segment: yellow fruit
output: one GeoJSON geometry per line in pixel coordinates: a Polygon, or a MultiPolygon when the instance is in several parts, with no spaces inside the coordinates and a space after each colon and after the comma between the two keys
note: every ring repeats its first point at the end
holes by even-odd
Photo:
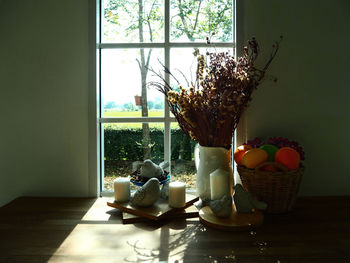
{"type": "Polygon", "coordinates": [[[259,148],[253,148],[255,149],[251,149],[245,152],[242,158],[242,165],[247,166],[245,167],[253,169],[257,166],[263,162],[267,161],[268,157],[268,154],[263,150],[259,148]]]}
{"type": "Polygon", "coordinates": [[[242,158],[245,152],[249,150],[250,149],[252,149],[252,146],[248,145],[242,145],[240,146],[235,150],[234,155],[234,159],[237,164],[238,165],[242,165],[242,158]]]}

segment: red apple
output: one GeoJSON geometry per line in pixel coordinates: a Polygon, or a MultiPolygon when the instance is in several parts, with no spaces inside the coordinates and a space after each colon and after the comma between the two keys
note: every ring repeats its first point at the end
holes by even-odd
{"type": "Polygon", "coordinates": [[[249,150],[250,149],[252,149],[252,146],[248,145],[243,145],[239,146],[235,151],[234,154],[234,159],[237,165],[242,165],[242,158],[245,152],[249,150]]]}

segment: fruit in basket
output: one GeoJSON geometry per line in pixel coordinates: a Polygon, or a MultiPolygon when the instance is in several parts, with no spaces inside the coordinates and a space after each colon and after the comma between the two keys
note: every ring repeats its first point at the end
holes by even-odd
{"type": "Polygon", "coordinates": [[[267,164],[262,167],[261,168],[262,171],[266,171],[273,172],[278,171],[278,169],[275,165],[271,164],[267,164]]]}
{"type": "Polygon", "coordinates": [[[249,140],[248,140],[246,144],[251,146],[254,148],[258,148],[263,145],[266,144],[268,144],[276,146],[278,148],[286,147],[290,147],[294,149],[300,154],[300,158],[301,160],[305,160],[305,153],[303,149],[299,144],[299,143],[295,141],[291,141],[285,138],[281,137],[270,137],[267,141],[263,141],[263,140],[257,137],[255,139],[249,140]]]}
{"type": "Polygon", "coordinates": [[[263,162],[267,161],[268,157],[268,156],[267,152],[259,148],[254,148],[247,151],[243,154],[242,161],[242,165],[243,165],[248,168],[253,169],[257,166],[263,162]]]}
{"type": "Polygon", "coordinates": [[[245,152],[248,151],[248,150],[253,148],[252,146],[248,145],[243,145],[239,146],[235,151],[234,154],[234,159],[237,165],[242,165],[242,158],[245,152]]]}
{"type": "Polygon", "coordinates": [[[288,139],[281,137],[271,137],[267,142],[268,144],[272,144],[278,147],[279,148],[285,147],[289,147],[294,149],[299,153],[300,157],[301,160],[305,160],[305,154],[302,147],[295,141],[289,141],[288,139]]]}
{"type": "Polygon", "coordinates": [[[261,146],[260,145],[260,149],[263,149],[268,155],[268,161],[273,162],[275,158],[275,155],[278,150],[278,149],[279,148],[274,145],[269,144],[265,144],[261,146]]]}
{"type": "Polygon", "coordinates": [[[290,147],[281,147],[276,153],[275,158],[275,162],[279,163],[285,166],[291,170],[294,170],[298,168],[300,163],[300,155],[297,151],[290,147]]]}

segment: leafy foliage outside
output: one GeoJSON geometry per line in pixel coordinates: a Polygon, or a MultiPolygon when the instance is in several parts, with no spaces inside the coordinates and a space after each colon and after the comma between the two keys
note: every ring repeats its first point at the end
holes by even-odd
{"type": "MultiPolygon", "coordinates": [[[[138,127],[124,127],[121,129],[114,129],[112,125],[104,130],[105,152],[104,169],[104,189],[108,191],[113,191],[113,180],[120,176],[129,176],[133,171],[132,163],[135,161],[143,161],[142,141],[142,128],[138,127]]],[[[171,176],[176,178],[181,181],[186,183],[188,188],[195,189],[195,176],[196,170],[194,164],[193,157],[195,142],[189,139],[180,128],[171,129],[171,176]]],[[[164,153],[164,135],[163,128],[154,126],[150,128],[151,150],[152,160],[156,163],[163,161],[164,153]]],[[[137,189],[133,184],[131,189],[137,189]]]]}
{"type": "Polygon", "coordinates": [[[197,41],[195,40],[204,41],[209,36],[211,32],[215,32],[216,34],[212,40],[225,42],[232,41],[232,0],[200,0],[196,1],[190,0],[174,0],[170,1],[172,13],[171,18],[171,35],[174,40],[182,40],[197,41]]]}
{"type": "MultiPolygon", "coordinates": [[[[104,152],[105,160],[110,161],[114,160],[135,161],[143,161],[142,142],[142,129],[137,128],[112,129],[108,128],[104,132],[104,152]]],[[[179,129],[173,129],[171,135],[171,156],[172,160],[176,160],[180,159],[185,160],[192,160],[192,156],[194,151],[195,142],[191,140],[179,129]]],[[[150,132],[152,160],[155,162],[163,161],[164,155],[164,133],[162,129],[156,128],[150,128],[150,132]]]]}
{"type": "MultiPolygon", "coordinates": [[[[170,0],[170,7],[171,11],[170,18],[170,36],[173,41],[205,41],[206,37],[212,32],[217,33],[212,41],[224,41],[222,42],[232,41],[233,14],[232,9],[232,0],[170,0]]],[[[163,33],[164,27],[163,0],[105,0],[104,13],[104,17],[107,22],[104,28],[104,37],[106,42],[139,42],[157,42],[164,41],[164,37],[163,33]],[[142,29],[142,39],[140,39],[140,29],[142,29]]]]}

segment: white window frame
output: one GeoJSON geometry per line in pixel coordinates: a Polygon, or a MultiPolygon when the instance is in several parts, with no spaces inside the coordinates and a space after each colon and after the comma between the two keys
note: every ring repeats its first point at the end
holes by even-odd
{"type": "MultiPolygon", "coordinates": [[[[99,127],[97,133],[99,144],[97,148],[99,152],[97,155],[99,160],[98,163],[99,170],[98,175],[100,180],[98,184],[102,195],[110,195],[110,192],[104,190],[104,164],[103,160],[104,152],[103,123],[164,123],[164,160],[171,162],[171,123],[177,122],[175,118],[170,116],[170,111],[165,97],[164,100],[164,117],[102,117],[103,111],[103,106],[101,92],[101,83],[100,79],[101,73],[101,51],[104,49],[119,49],[162,48],[164,51],[164,65],[169,69],[171,65],[171,61],[170,52],[171,48],[208,48],[208,45],[205,41],[201,42],[170,42],[170,23],[169,19],[170,15],[170,0],[164,0],[164,42],[148,43],[102,43],[103,27],[102,21],[103,7],[102,0],[96,0],[97,43],[96,47],[97,51],[97,109],[98,123],[99,127]]],[[[236,0],[232,0],[233,24],[232,41],[228,42],[213,42],[209,45],[218,48],[232,48],[236,41],[236,0]]],[[[169,75],[165,75],[165,80],[169,83],[169,75]]]]}

